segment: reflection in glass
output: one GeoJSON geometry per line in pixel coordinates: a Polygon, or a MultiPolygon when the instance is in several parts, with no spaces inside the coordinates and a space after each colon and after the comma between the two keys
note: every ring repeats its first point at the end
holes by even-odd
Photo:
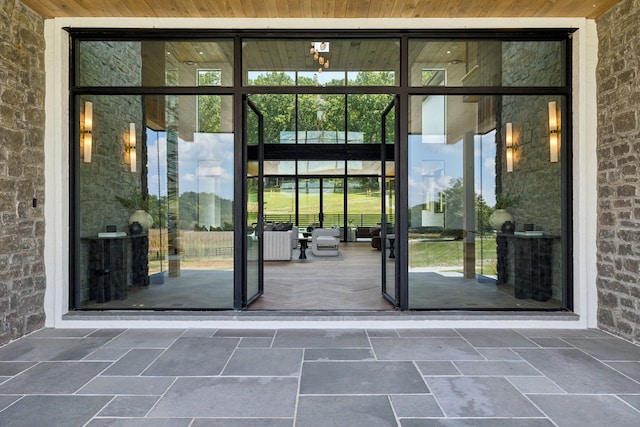
{"type": "Polygon", "coordinates": [[[345,95],[318,95],[299,95],[298,117],[299,143],[310,144],[329,144],[344,143],[346,126],[344,113],[345,95]]]}
{"type": "Polygon", "coordinates": [[[184,86],[212,85],[229,87],[233,85],[233,40],[190,39],[186,40],[100,41],[78,41],[77,46],[79,52],[76,65],[77,85],[86,86],[184,86]],[[95,64],[112,64],[108,73],[96,68],[95,64]],[[204,70],[208,80],[215,74],[215,80],[202,84],[204,70]]]}
{"type": "Polygon", "coordinates": [[[548,102],[556,97],[507,96],[501,97],[479,97],[473,102],[462,96],[445,96],[446,113],[436,121],[425,118],[425,109],[430,110],[429,96],[415,96],[411,98],[409,149],[409,303],[412,308],[435,309],[494,308],[559,308],[562,303],[561,183],[561,172],[557,164],[549,161],[548,102]],[[501,195],[514,195],[515,202],[508,207],[516,232],[502,233],[502,223],[496,225],[491,219],[501,195]],[[513,123],[514,142],[517,146],[513,172],[507,172],[504,133],[506,122],[513,123]],[[535,271],[529,269],[531,265],[536,265],[535,271]]]}
{"type": "MultiPolygon", "coordinates": [[[[296,95],[286,95],[260,94],[249,97],[263,115],[264,119],[264,144],[293,144],[296,142],[295,137],[296,124],[295,119],[296,95]]],[[[249,115],[249,144],[253,145],[257,144],[257,119],[255,115],[249,115]]]]}
{"type": "MultiPolygon", "coordinates": [[[[349,139],[348,143],[380,144],[382,135],[382,114],[389,104],[393,99],[393,95],[383,94],[369,94],[365,95],[349,95],[347,98],[349,139]]],[[[392,135],[394,128],[394,115],[390,114],[391,120],[387,119],[387,143],[393,143],[394,139],[392,135]]]]}
{"type": "Polygon", "coordinates": [[[93,137],[95,142],[92,163],[81,163],[79,170],[79,226],[81,259],[75,303],[78,308],[120,309],[135,308],[229,308],[233,306],[233,154],[234,142],[231,97],[207,96],[181,96],[92,96],[87,98],[93,102],[93,137]],[[137,141],[137,154],[144,167],[132,173],[127,165],[126,139],[129,122],[144,130],[144,136],[137,141]],[[146,211],[151,221],[148,226],[131,225],[134,210],[146,211]],[[206,297],[193,297],[189,289],[193,286],[203,287],[206,297]]]}
{"type": "Polygon", "coordinates": [[[400,45],[397,39],[337,39],[313,41],[306,39],[272,39],[268,40],[247,39],[243,41],[243,86],[342,86],[346,85],[357,86],[399,86],[400,45]],[[288,54],[281,55],[282,51],[288,54]]]}
{"type": "Polygon", "coordinates": [[[410,39],[409,46],[410,85],[414,87],[427,86],[463,86],[467,87],[490,86],[561,86],[565,84],[565,41],[512,41],[490,40],[448,40],[410,39]]]}

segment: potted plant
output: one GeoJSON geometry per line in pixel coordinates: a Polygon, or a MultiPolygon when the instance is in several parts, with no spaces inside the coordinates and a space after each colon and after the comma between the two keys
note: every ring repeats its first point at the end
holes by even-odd
{"type": "Polygon", "coordinates": [[[512,195],[511,193],[505,192],[506,193],[497,194],[496,197],[495,209],[489,218],[489,224],[496,230],[501,231],[503,225],[507,222],[513,222],[513,216],[506,210],[509,208],[517,205],[520,199],[520,196],[512,195]]]}
{"type": "Polygon", "coordinates": [[[116,196],[117,201],[125,208],[131,212],[128,222],[133,235],[133,230],[137,228],[131,225],[138,223],[141,227],[143,232],[147,232],[153,221],[152,216],[148,213],[149,207],[149,200],[147,195],[144,195],[133,185],[129,197],[116,196]]]}

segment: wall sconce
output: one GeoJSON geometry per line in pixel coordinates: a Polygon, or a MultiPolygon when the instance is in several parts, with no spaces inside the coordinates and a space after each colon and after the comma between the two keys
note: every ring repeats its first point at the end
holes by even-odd
{"type": "Polygon", "coordinates": [[[92,157],[92,129],[93,109],[92,102],[87,101],[84,105],[84,119],[82,135],[83,137],[83,161],[86,163],[91,163],[92,157]]]}
{"type": "Polygon", "coordinates": [[[507,172],[513,172],[513,160],[514,152],[515,148],[513,142],[513,135],[512,122],[508,122],[506,125],[505,137],[506,155],[506,162],[507,172]]]}
{"type": "Polygon", "coordinates": [[[558,162],[558,150],[560,133],[558,115],[555,101],[548,102],[549,126],[549,142],[550,158],[550,162],[558,162]]]}
{"type": "Polygon", "coordinates": [[[137,163],[136,140],[136,134],[135,123],[130,123],[129,128],[129,138],[127,143],[126,148],[129,154],[130,170],[132,172],[137,172],[137,163]]]}

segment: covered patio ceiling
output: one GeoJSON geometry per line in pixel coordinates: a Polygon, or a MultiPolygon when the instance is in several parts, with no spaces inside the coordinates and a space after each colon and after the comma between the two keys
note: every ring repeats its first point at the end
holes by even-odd
{"type": "Polygon", "coordinates": [[[481,0],[425,0],[20,0],[45,18],[64,17],[168,17],[219,18],[474,18],[497,17],[533,17],[540,18],[563,17],[576,17],[596,19],[621,0],[497,0],[493,1],[481,0]]]}

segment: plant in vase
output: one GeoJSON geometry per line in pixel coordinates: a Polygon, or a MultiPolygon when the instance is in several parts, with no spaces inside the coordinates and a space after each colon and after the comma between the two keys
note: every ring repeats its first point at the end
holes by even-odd
{"type": "Polygon", "coordinates": [[[509,208],[517,205],[520,199],[520,196],[513,195],[507,192],[496,195],[495,211],[490,215],[489,220],[490,225],[497,231],[502,231],[504,223],[509,223],[513,224],[513,216],[506,210],[509,208]]]}
{"type": "Polygon", "coordinates": [[[140,232],[147,232],[153,222],[152,216],[148,213],[149,207],[149,201],[148,196],[141,193],[136,187],[132,187],[131,193],[128,197],[116,196],[117,201],[125,208],[131,212],[128,222],[132,234],[137,234],[140,232]],[[142,229],[135,225],[137,223],[142,229]]]}

